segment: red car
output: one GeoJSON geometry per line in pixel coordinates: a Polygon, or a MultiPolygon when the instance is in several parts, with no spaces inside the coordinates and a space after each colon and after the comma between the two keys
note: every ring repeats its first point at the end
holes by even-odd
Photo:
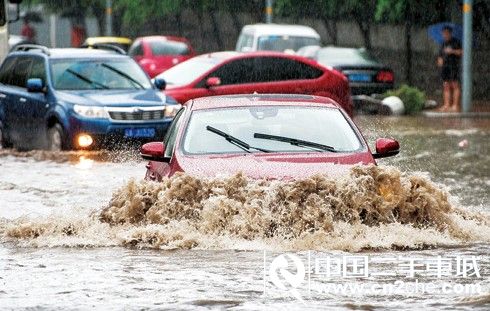
{"type": "Polygon", "coordinates": [[[265,93],[298,94],[305,94],[328,97],[338,102],[348,114],[352,115],[352,103],[349,85],[346,77],[338,71],[332,70],[320,65],[316,62],[302,57],[283,53],[262,51],[249,53],[233,52],[222,52],[206,54],[192,58],[162,73],[155,78],[155,85],[166,85],[165,94],[174,98],[182,104],[194,98],[218,95],[265,93]]]}
{"type": "Polygon", "coordinates": [[[147,74],[152,78],[177,64],[195,56],[195,52],[187,39],[181,37],[165,36],[149,36],[136,39],[129,49],[128,54],[136,60],[147,74]]]}
{"type": "Polygon", "coordinates": [[[376,144],[376,153],[372,153],[360,132],[349,117],[336,102],[328,98],[305,95],[264,94],[266,95],[242,95],[201,98],[189,101],[177,114],[166,135],[163,142],[153,142],[142,145],[141,156],[150,161],[147,167],[146,179],[159,181],[180,171],[196,176],[205,177],[242,172],[251,178],[299,178],[321,173],[332,175],[343,174],[352,166],[358,164],[376,164],[375,159],[395,155],[399,150],[398,142],[391,139],[377,139],[376,144]]]}

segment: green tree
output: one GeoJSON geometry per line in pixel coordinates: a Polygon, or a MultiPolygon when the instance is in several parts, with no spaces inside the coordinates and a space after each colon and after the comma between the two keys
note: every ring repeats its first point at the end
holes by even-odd
{"type": "Polygon", "coordinates": [[[375,17],[377,22],[387,22],[405,25],[405,56],[406,62],[405,79],[407,83],[411,84],[412,80],[412,74],[411,70],[412,66],[412,38],[411,33],[414,25],[421,26],[425,26],[440,21],[443,17],[438,13],[448,6],[450,1],[446,0],[378,0],[377,4],[375,17]]]}
{"type": "Polygon", "coordinates": [[[377,4],[377,0],[365,0],[361,1],[357,0],[275,0],[275,8],[279,14],[285,17],[310,17],[322,20],[334,44],[337,44],[337,32],[336,25],[338,20],[343,19],[351,19],[357,24],[363,38],[364,45],[368,50],[372,47],[370,34],[372,25],[375,21],[374,14],[377,4]]]}

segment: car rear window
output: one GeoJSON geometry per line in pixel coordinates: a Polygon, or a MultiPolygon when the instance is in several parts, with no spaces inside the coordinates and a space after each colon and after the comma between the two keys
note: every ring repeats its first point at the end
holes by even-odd
{"type": "Polygon", "coordinates": [[[169,55],[188,55],[190,51],[188,46],[185,42],[167,41],[150,41],[149,43],[151,51],[154,56],[169,55]]]}
{"type": "Polygon", "coordinates": [[[345,64],[355,64],[372,65],[378,63],[377,59],[370,54],[366,51],[362,49],[336,48],[326,48],[318,50],[317,59],[319,63],[328,65],[345,64]]]}

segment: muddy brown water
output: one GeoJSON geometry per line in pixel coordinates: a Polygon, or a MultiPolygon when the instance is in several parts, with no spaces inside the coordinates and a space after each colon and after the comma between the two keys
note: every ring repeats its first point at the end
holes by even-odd
{"type": "Polygon", "coordinates": [[[0,151],[0,307],[8,309],[18,308],[77,309],[99,308],[110,309],[287,309],[435,309],[487,309],[490,305],[490,190],[490,119],[384,118],[363,116],[355,119],[370,143],[377,137],[390,136],[400,140],[402,151],[399,156],[379,161],[379,167],[357,167],[346,177],[334,180],[323,175],[296,181],[255,181],[241,175],[204,179],[181,175],[159,184],[143,182],[144,165],[135,152],[67,152],[61,153],[0,151]],[[349,275],[349,271],[331,270],[327,276],[322,263],[345,265],[353,259],[370,262],[367,275],[349,275]],[[411,259],[420,262],[412,276],[397,268],[411,259]],[[433,274],[434,263],[447,263],[441,276],[433,274]],[[463,259],[467,268],[476,268],[478,274],[461,275],[463,259]]]}

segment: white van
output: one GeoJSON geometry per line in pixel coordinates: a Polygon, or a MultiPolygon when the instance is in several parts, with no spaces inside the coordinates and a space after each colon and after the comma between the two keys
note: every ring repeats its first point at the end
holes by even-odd
{"type": "Polygon", "coordinates": [[[244,26],[238,39],[236,46],[236,51],[245,52],[266,50],[284,52],[286,51],[295,52],[302,47],[312,45],[320,45],[320,35],[311,27],[299,25],[271,24],[255,24],[244,26]]]}

